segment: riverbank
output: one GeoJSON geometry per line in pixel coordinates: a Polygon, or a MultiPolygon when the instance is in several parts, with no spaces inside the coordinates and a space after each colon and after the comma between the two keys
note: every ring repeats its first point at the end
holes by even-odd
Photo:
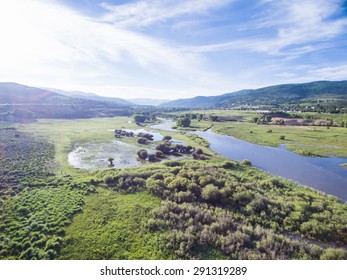
{"type": "MultiPolygon", "coordinates": [[[[245,161],[226,160],[223,156],[213,153],[216,143],[212,140],[210,148],[202,147],[205,152],[214,155],[205,160],[184,159],[145,164],[129,168],[113,168],[85,170],[74,168],[67,163],[68,154],[75,149],[89,148],[89,143],[107,152],[102,143],[110,144],[121,139],[129,146],[137,140],[125,137],[115,140],[112,129],[137,129],[127,118],[72,120],[67,121],[45,120],[18,127],[41,139],[52,141],[55,147],[57,168],[50,174],[37,180],[32,173],[27,174],[25,188],[18,189],[15,197],[10,197],[6,202],[0,223],[1,250],[0,259],[237,259],[347,259],[346,252],[342,249],[325,248],[316,245],[323,242],[345,246],[347,242],[345,234],[347,227],[347,206],[338,198],[269,174],[251,166],[245,161]],[[286,233],[319,242],[308,244],[299,237],[296,241],[286,237],[286,233]],[[32,228],[36,232],[18,230],[22,228],[32,228]]],[[[169,135],[187,145],[199,141],[177,131],[161,131],[162,135],[169,135]]],[[[220,146],[225,150],[233,152],[234,143],[220,146]]],[[[43,165],[48,165],[43,154],[51,151],[43,150],[40,156],[43,165]]],[[[201,137],[208,140],[208,135],[216,135],[207,130],[201,137]]],[[[247,150],[257,155],[257,151],[246,146],[247,150]]],[[[231,138],[217,134],[217,138],[231,138]]],[[[263,161],[270,161],[265,157],[261,155],[263,161]]],[[[340,172],[347,171],[339,167],[340,172]]],[[[13,145],[9,138],[8,145],[13,145]]]]}
{"type": "MultiPolygon", "coordinates": [[[[199,121],[195,119],[190,123],[193,130],[201,131],[209,127],[213,126],[212,131],[219,134],[223,134],[231,136],[256,144],[275,147],[286,143],[287,149],[301,155],[310,156],[331,157],[329,156],[343,157],[347,158],[347,128],[343,127],[309,126],[280,125],[260,124],[254,123],[254,118],[258,118],[262,115],[254,111],[226,110],[198,110],[194,111],[179,112],[179,114],[195,113],[205,115],[204,120],[199,121]],[[240,121],[217,121],[213,122],[207,119],[210,116],[220,116],[238,119],[240,121]]],[[[336,115],[329,114],[307,113],[294,113],[303,118],[309,116],[310,118],[331,119],[335,122],[346,122],[345,116],[340,114],[336,115]]]]}

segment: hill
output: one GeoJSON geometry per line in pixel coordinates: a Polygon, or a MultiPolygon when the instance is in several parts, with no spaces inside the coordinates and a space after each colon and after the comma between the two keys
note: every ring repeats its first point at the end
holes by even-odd
{"type": "Polygon", "coordinates": [[[161,104],[162,107],[202,108],[229,108],[247,104],[250,105],[274,105],[297,102],[302,102],[311,99],[324,99],[328,98],[347,99],[347,81],[316,81],[316,82],[297,84],[288,84],[278,85],[256,89],[243,90],[216,96],[199,96],[188,99],[180,99],[161,104]]]}
{"type": "Polygon", "coordinates": [[[131,115],[130,107],[126,105],[120,105],[104,101],[95,101],[86,99],[69,97],[46,89],[31,87],[14,83],[0,83],[0,122],[15,122],[30,121],[39,118],[84,118],[99,117],[126,116],[131,115]]]}
{"type": "Polygon", "coordinates": [[[22,104],[50,104],[48,103],[57,104],[61,104],[67,102],[69,102],[69,98],[63,96],[54,92],[44,89],[26,86],[15,83],[0,83],[0,104],[4,105],[5,104],[12,105],[17,104],[15,105],[22,104]]]}
{"type": "Polygon", "coordinates": [[[89,93],[78,91],[66,91],[58,89],[47,89],[50,91],[61,94],[62,95],[75,98],[87,99],[88,100],[98,101],[114,103],[120,105],[134,105],[134,104],[126,100],[119,98],[101,96],[94,93],[89,93]]]}
{"type": "Polygon", "coordinates": [[[172,100],[165,99],[161,99],[143,98],[136,98],[132,99],[129,99],[127,100],[137,105],[142,105],[146,106],[149,105],[154,106],[158,106],[163,103],[169,102],[172,100]]]}

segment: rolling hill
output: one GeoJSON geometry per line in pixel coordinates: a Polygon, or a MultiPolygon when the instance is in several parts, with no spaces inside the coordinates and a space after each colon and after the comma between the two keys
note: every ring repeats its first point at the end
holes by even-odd
{"type": "Polygon", "coordinates": [[[0,83],[0,122],[12,122],[31,121],[38,118],[88,118],[97,117],[128,116],[132,114],[130,106],[103,101],[90,100],[82,98],[75,98],[67,96],[45,89],[31,87],[14,83],[0,83]]]}
{"type": "Polygon", "coordinates": [[[144,98],[136,98],[132,99],[129,99],[127,100],[137,105],[152,106],[158,106],[163,103],[165,103],[170,101],[172,100],[166,99],[162,99],[144,98]]]}
{"type": "Polygon", "coordinates": [[[58,89],[49,89],[48,87],[48,90],[62,95],[74,98],[78,98],[96,101],[107,102],[114,103],[120,105],[134,105],[133,103],[123,99],[119,98],[101,96],[94,93],[89,93],[78,91],[66,91],[58,89]]]}
{"type": "Polygon", "coordinates": [[[296,102],[301,102],[309,99],[340,98],[347,99],[347,81],[316,81],[316,82],[297,84],[288,84],[278,85],[256,89],[243,90],[216,96],[199,96],[188,99],[180,99],[161,104],[160,106],[165,107],[198,108],[230,108],[245,104],[254,105],[272,105],[296,102]]]}

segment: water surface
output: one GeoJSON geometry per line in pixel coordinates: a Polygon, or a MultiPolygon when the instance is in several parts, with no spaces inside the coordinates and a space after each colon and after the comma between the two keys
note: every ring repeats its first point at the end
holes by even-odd
{"type": "MultiPolygon", "coordinates": [[[[347,159],[334,157],[327,158],[313,157],[307,157],[299,155],[286,149],[284,145],[277,147],[270,147],[255,144],[229,136],[217,134],[209,130],[204,132],[200,131],[191,132],[206,139],[210,144],[211,150],[222,155],[227,158],[239,161],[247,159],[251,161],[253,166],[274,175],[283,177],[301,184],[309,186],[329,194],[332,194],[346,201],[347,199],[347,169],[339,167],[339,165],[347,162],[347,159]]],[[[176,123],[171,120],[166,120],[162,123],[151,127],[153,128],[171,131],[177,131],[171,128],[176,123]]]]}

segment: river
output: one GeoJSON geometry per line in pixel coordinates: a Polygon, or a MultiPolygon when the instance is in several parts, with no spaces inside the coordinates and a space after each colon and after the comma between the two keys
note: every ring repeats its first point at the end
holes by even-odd
{"type": "MultiPolygon", "coordinates": [[[[334,195],[346,201],[347,199],[347,169],[341,168],[339,165],[347,162],[347,159],[334,157],[325,158],[317,157],[307,157],[299,155],[286,149],[284,145],[277,147],[270,147],[255,144],[229,136],[217,134],[209,131],[192,131],[189,133],[194,133],[204,138],[209,141],[211,150],[222,155],[227,158],[239,161],[247,159],[251,161],[253,166],[274,175],[279,176],[316,189],[325,193],[334,195]]],[[[157,125],[153,125],[152,128],[170,131],[176,131],[170,127],[176,123],[170,120],[165,120],[165,122],[157,125]]]]}

